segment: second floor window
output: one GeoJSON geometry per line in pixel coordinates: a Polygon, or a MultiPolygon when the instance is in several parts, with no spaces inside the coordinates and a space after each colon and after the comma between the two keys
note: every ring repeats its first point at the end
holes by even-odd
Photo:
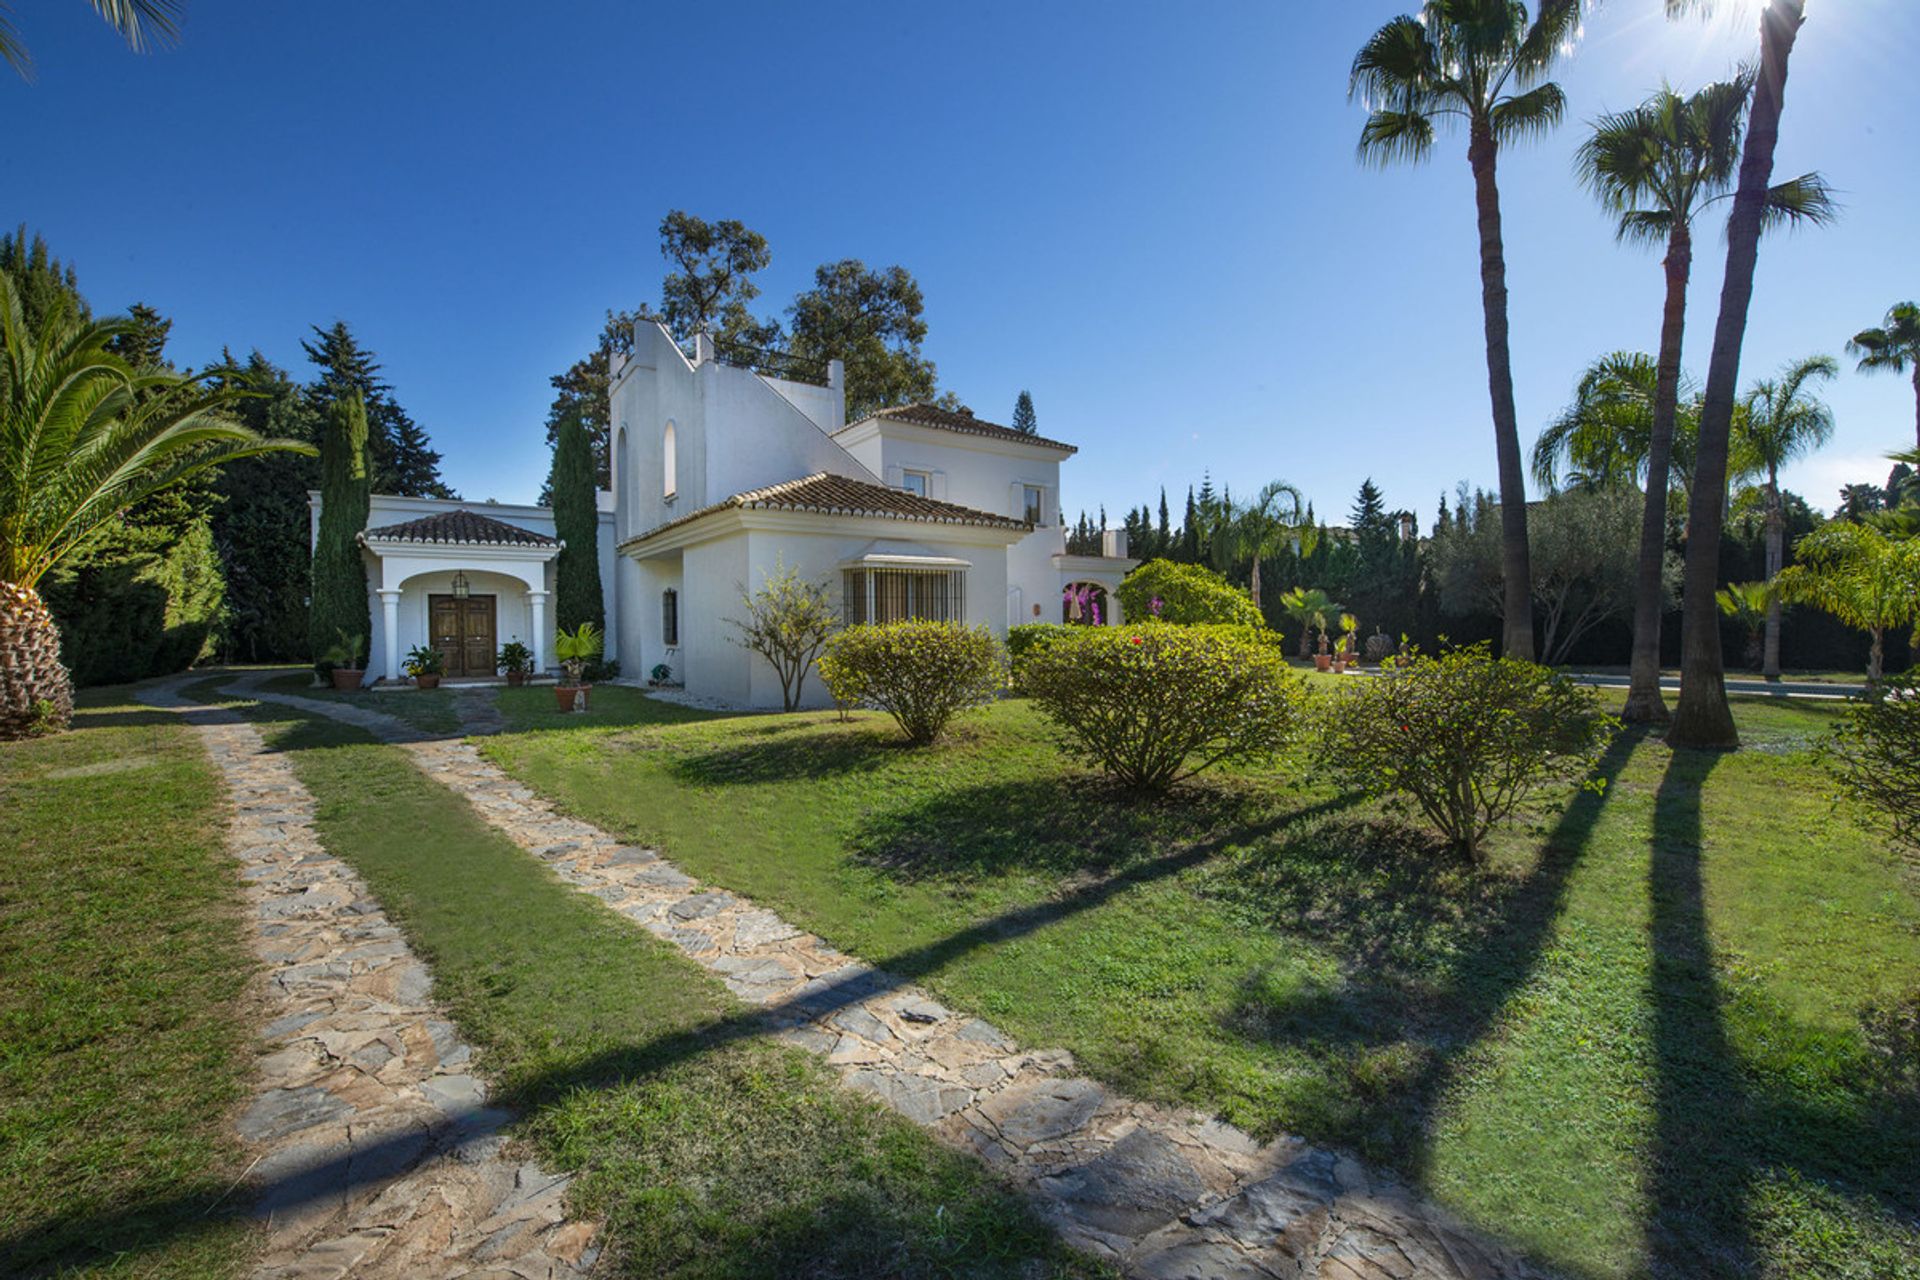
{"type": "Polygon", "coordinates": [[[1023,488],[1024,500],[1024,519],[1037,527],[1043,523],[1043,489],[1039,486],[1028,485],[1023,488]]]}
{"type": "Polygon", "coordinates": [[[902,478],[902,489],[906,492],[922,497],[928,496],[929,490],[929,477],[926,472],[918,471],[904,471],[902,478]]]}

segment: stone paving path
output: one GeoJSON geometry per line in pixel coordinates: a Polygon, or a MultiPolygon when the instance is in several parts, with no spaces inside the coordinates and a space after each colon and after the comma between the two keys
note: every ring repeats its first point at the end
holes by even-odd
{"type": "Polygon", "coordinates": [[[650,849],[628,846],[587,823],[566,817],[460,740],[434,740],[377,712],[250,689],[249,695],[350,721],[408,749],[425,773],[465,796],[482,816],[564,879],[678,948],[722,979],[754,1012],[738,1021],[741,1034],[769,1034],[825,1056],[850,1087],[869,1093],[954,1146],[973,1152],[1028,1191],[1040,1212],[1072,1244],[1149,1280],[1265,1280],[1284,1276],[1330,1280],[1532,1280],[1545,1274],[1359,1162],[1290,1137],[1266,1144],[1200,1113],[1135,1101],[1075,1073],[1072,1055],[1065,1050],[1026,1051],[990,1024],[947,1008],[899,977],[874,969],[747,900],[701,884],[650,849]]]}
{"type": "Polygon", "coordinates": [[[256,1196],[255,1213],[266,1221],[267,1248],[253,1275],[264,1280],[320,1280],[332,1277],[564,1280],[584,1276],[598,1254],[592,1223],[564,1221],[563,1200],[569,1179],[506,1156],[501,1131],[510,1115],[487,1105],[485,1085],[472,1073],[473,1052],[431,1000],[431,975],[355,874],[323,848],[313,826],[314,803],[284,755],[268,750],[258,730],[235,714],[184,700],[175,684],[142,691],[147,704],[177,711],[194,726],[233,798],[228,843],[247,883],[254,947],[264,965],[266,1014],[254,1099],[238,1120],[239,1135],[257,1158],[243,1181],[256,1196]]]}

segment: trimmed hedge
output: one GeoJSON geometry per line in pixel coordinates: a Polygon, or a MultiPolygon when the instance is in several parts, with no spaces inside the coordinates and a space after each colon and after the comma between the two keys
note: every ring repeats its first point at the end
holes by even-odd
{"type": "Polygon", "coordinates": [[[1254,628],[1190,627],[1151,623],[1140,626],[1065,628],[1068,634],[1029,650],[1022,664],[1021,688],[1068,735],[1070,751],[1130,788],[1161,790],[1219,763],[1267,758],[1289,745],[1303,723],[1307,696],[1304,680],[1288,668],[1283,651],[1254,628]]]}
{"type": "Polygon", "coordinates": [[[957,623],[916,620],[852,626],[831,636],[816,666],[831,695],[840,702],[889,712],[912,743],[923,746],[935,742],[956,713],[991,701],[1007,684],[1007,665],[1003,649],[988,629],[957,623]]]}
{"type": "Polygon", "coordinates": [[[1255,627],[1264,626],[1264,617],[1246,592],[1229,584],[1222,576],[1202,566],[1155,559],[1140,565],[1127,575],[1115,593],[1129,622],[1143,624],[1152,620],[1176,624],[1225,624],[1255,627]],[[1152,605],[1157,598],[1161,607],[1156,615],[1152,605]]]}
{"type": "Polygon", "coordinates": [[[1412,652],[1388,661],[1376,677],[1352,682],[1333,698],[1324,715],[1330,771],[1350,785],[1401,806],[1415,808],[1457,848],[1473,857],[1485,835],[1540,787],[1584,778],[1620,722],[1598,710],[1596,695],[1555,670],[1516,658],[1493,658],[1482,644],[1452,650],[1437,658],[1412,652]]]}

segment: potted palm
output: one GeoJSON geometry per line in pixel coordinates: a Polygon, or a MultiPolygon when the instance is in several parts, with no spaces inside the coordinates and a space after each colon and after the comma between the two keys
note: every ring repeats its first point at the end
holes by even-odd
{"type": "Polygon", "coordinates": [[[1318,635],[1317,650],[1314,656],[1316,670],[1322,672],[1330,671],[1331,657],[1329,650],[1329,627],[1327,617],[1327,610],[1316,610],[1311,616],[1311,623],[1318,635]]]}
{"type": "Polygon", "coordinates": [[[404,671],[414,679],[417,688],[430,689],[438,687],[444,671],[444,657],[438,649],[427,646],[414,646],[403,663],[404,671]]]}
{"type": "Polygon", "coordinates": [[[589,622],[582,622],[575,632],[560,632],[556,637],[554,651],[564,676],[555,691],[559,710],[587,710],[591,686],[584,681],[585,668],[602,653],[603,641],[600,631],[589,622]]]}
{"type": "Polygon", "coordinates": [[[348,636],[343,630],[337,633],[337,642],[321,655],[321,664],[328,670],[333,688],[337,691],[348,692],[360,689],[365,675],[363,657],[365,650],[365,638],[360,636],[348,636]]]}
{"type": "Polygon", "coordinates": [[[500,649],[496,657],[496,668],[504,673],[510,687],[522,687],[533,670],[533,654],[527,646],[516,639],[509,642],[500,649]]]}
{"type": "Polygon", "coordinates": [[[1353,614],[1341,613],[1340,620],[1341,632],[1332,665],[1334,673],[1342,674],[1353,659],[1355,639],[1358,629],[1358,622],[1353,614]]]}

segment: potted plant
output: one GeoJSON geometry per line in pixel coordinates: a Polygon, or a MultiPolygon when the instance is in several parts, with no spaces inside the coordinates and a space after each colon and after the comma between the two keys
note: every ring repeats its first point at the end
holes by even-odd
{"type": "Polygon", "coordinates": [[[342,630],[337,633],[337,643],[321,655],[320,665],[328,670],[335,691],[351,692],[360,688],[365,675],[362,658],[365,650],[365,638],[360,636],[349,636],[342,630]]]}
{"type": "Polygon", "coordinates": [[[1315,654],[1315,662],[1316,670],[1322,672],[1330,671],[1331,657],[1329,651],[1329,629],[1325,612],[1316,612],[1312,615],[1311,622],[1318,634],[1317,650],[1315,654]]]}
{"type": "Polygon", "coordinates": [[[414,679],[417,688],[430,689],[438,687],[444,671],[444,657],[438,649],[427,646],[413,646],[403,664],[404,671],[414,679]]]}
{"type": "Polygon", "coordinates": [[[1353,659],[1358,622],[1353,614],[1342,613],[1340,617],[1341,632],[1332,665],[1335,674],[1343,674],[1346,668],[1353,659]]]}
{"type": "Polygon", "coordinates": [[[527,646],[516,639],[509,642],[500,649],[496,657],[496,670],[504,671],[509,687],[522,687],[533,670],[533,654],[527,646]]]}
{"type": "Polygon", "coordinates": [[[559,710],[587,710],[591,686],[584,682],[584,669],[602,653],[603,641],[600,631],[589,622],[582,622],[575,632],[561,632],[556,636],[554,652],[564,675],[555,691],[559,710]]]}

